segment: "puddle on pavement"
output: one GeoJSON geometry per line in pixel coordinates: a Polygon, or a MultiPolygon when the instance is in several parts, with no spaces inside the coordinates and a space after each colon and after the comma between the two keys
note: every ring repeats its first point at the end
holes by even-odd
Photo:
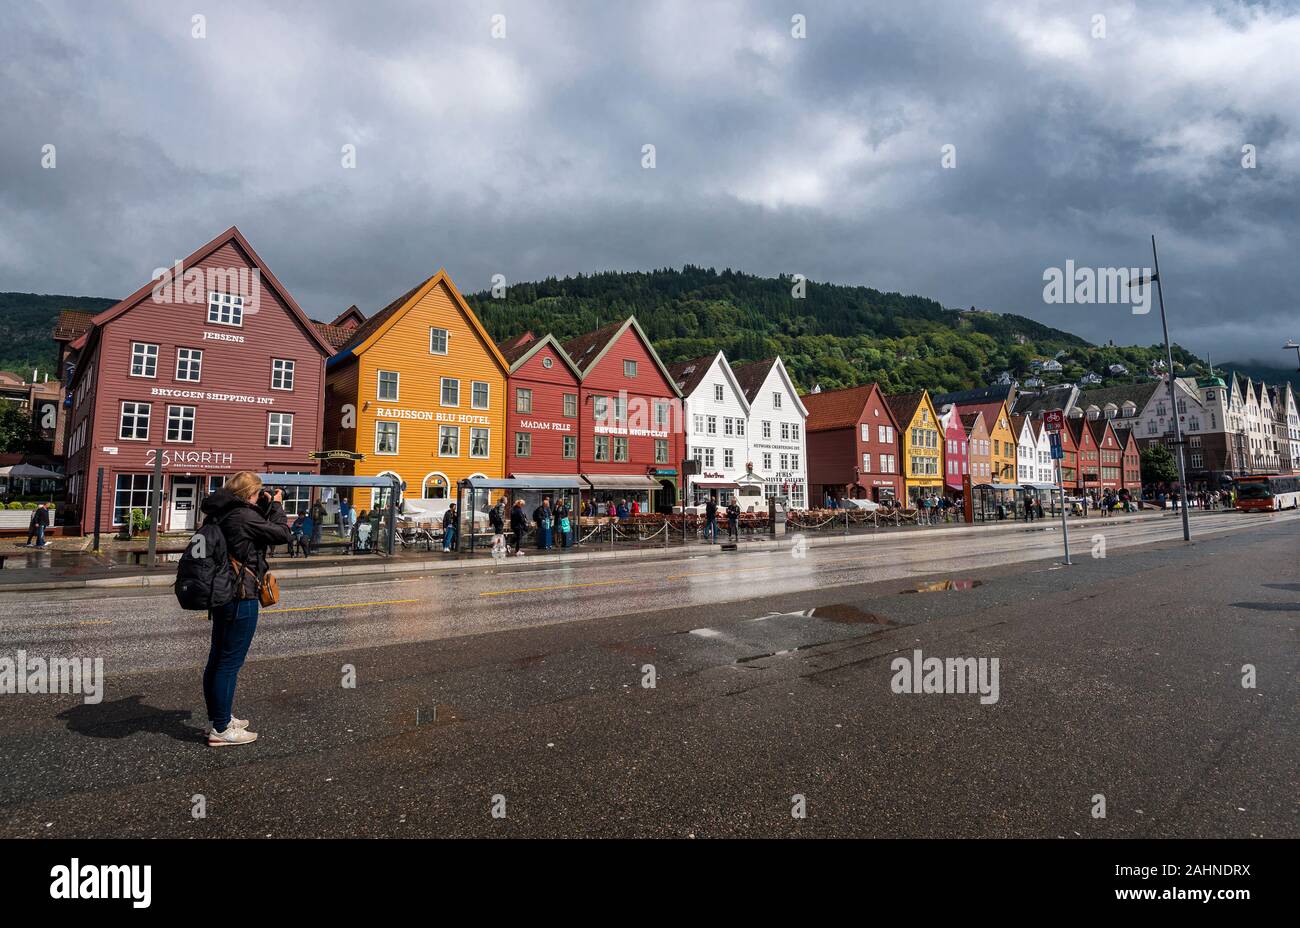
{"type": "Polygon", "coordinates": [[[862,624],[895,625],[893,621],[850,604],[843,603],[816,607],[810,611],[812,616],[839,624],[862,624]]]}
{"type": "Polygon", "coordinates": [[[968,579],[949,579],[930,583],[918,584],[915,588],[899,591],[903,593],[941,592],[959,590],[969,590],[983,585],[983,581],[968,579]]]}

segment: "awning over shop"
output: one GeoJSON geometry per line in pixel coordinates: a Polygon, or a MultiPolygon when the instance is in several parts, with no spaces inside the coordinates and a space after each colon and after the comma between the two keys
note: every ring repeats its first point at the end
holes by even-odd
{"type": "Polygon", "coordinates": [[[583,474],[582,477],[593,490],[656,490],[661,488],[659,482],[653,478],[643,475],[621,475],[583,474]]]}
{"type": "Polygon", "coordinates": [[[517,474],[512,478],[467,478],[460,481],[460,485],[473,490],[490,489],[548,490],[561,489],[581,489],[582,484],[576,475],[517,474]]]}
{"type": "Polygon", "coordinates": [[[696,488],[707,489],[739,489],[740,485],[738,482],[725,480],[694,480],[690,485],[696,488]]]}
{"type": "Polygon", "coordinates": [[[1041,491],[1054,491],[1058,490],[1057,484],[1048,483],[1027,483],[1022,485],[1022,489],[1029,489],[1041,491]]]}

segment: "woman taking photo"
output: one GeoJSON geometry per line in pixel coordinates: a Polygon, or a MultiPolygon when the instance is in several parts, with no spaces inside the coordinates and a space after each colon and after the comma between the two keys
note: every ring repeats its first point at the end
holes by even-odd
{"type": "Polygon", "coordinates": [[[256,740],[257,734],[248,730],[249,721],[233,717],[232,708],[238,673],[243,664],[256,629],[259,609],[259,592],[267,570],[266,551],[271,546],[291,543],[292,537],[282,505],[283,493],[277,489],[273,495],[265,493],[260,477],[250,472],[240,472],[231,477],[222,487],[204,500],[200,510],[220,528],[237,577],[236,597],[227,604],[209,611],[212,628],[210,652],[203,676],[204,695],[211,726],[207,744],[215,747],[246,744],[256,740]]]}

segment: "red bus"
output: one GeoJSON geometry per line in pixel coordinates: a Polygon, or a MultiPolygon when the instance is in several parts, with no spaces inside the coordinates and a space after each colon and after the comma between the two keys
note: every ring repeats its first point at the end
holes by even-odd
{"type": "Polygon", "coordinates": [[[1263,475],[1236,478],[1236,509],[1243,511],[1278,511],[1284,509],[1294,509],[1300,506],[1300,476],[1282,475],[1263,475]]]}

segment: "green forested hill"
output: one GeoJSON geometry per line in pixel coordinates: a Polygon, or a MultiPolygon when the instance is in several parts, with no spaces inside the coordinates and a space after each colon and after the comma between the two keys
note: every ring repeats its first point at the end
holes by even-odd
{"type": "Polygon", "coordinates": [[[0,292],[0,369],[29,378],[34,368],[55,378],[60,373],[53,368],[57,362],[57,351],[51,336],[55,319],[61,309],[71,309],[97,313],[117,302],[113,299],[4,292],[0,292]]]}
{"type": "MultiPolygon", "coordinates": [[[[1005,369],[1023,378],[1034,358],[1064,353],[1065,374],[1077,377],[1090,370],[1104,375],[1109,364],[1123,364],[1136,375],[1161,353],[1151,348],[1096,347],[1076,336],[1015,315],[946,309],[933,300],[855,286],[808,283],[803,299],[791,297],[791,277],[767,278],[691,266],[680,269],[601,273],[511,285],[502,301],[483,291],[466,297],[497,340],[528,330],[553,333],[562,340],[634,313],[666,362],[689,359],[723,349],[733,363],[781,354],[798,385],[805,390],[820,382],[824,390],[876,380],[890,393],[926,388],[936,393],[987,384],[1005,369]]],[[[1182,364],[1197,360],[1181,350],[1175,354],[1182,364]]]]}
{"type": "MultiPolygon", "coordinates": [[[[561,341],[634,313],[667,363],[722,351],[735,362],[781,355],[802,390],[820,383],[824,390],[876,380],[890,393],[923,388],[939,393],[987,384],[1006,369],[1022,380],[1030,374],[1032,359],[1057,356],[1065,368],[1060,375],[1044,375],[1047,382],[1078,378],[1090,371],[1104,376],[1107,384],[1123,382],[1143,373],[1163,352],[1157,347],[1093,346],[1081,338],[1016,315],[946,309],[933,300],[861,287],[807,282],[805,297],[793,299],[791,277],[768,278],[690,266],[646,272],[609,272],[511,285],[503,301],[484,291],[466,296],[494,338],[500,340],[524,331],[553,332],[561,341]],[[1106,371],[1111,364],[1123,364],[1132,374],[1113,377],[1106,371]]],[[[59,309],[102,310],[115,301],[99,298],[0,293],[0,367],[28,377],[33,367],[53,372],[56,354],[50,334],[59,309]]],[[[1195,368],[1199,360],[1178,348],[1175,362],[1195,368]]]]}

